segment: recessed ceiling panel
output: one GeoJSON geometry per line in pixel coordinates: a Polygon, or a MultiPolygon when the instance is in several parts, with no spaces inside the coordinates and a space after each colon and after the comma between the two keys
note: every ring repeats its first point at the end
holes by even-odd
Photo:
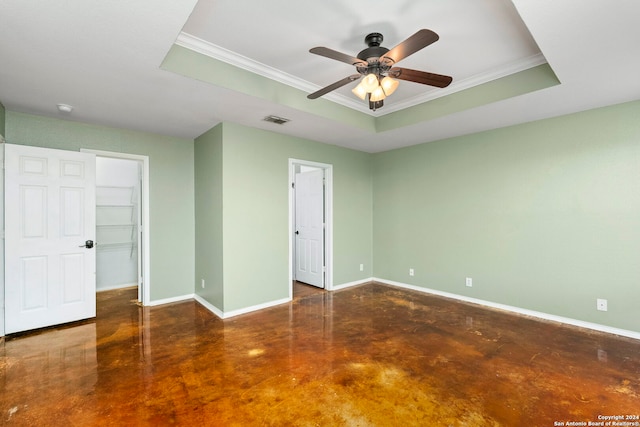
{"type": "MultiPolygon", "coordinates": [[[[349,65],[309,53],[309,48],[323,46],[354,56],[365,47],[364,38],[369,32],[381,32],[384,37],[383,46],[391,48],[422,28],[429,28],[440,36],[439,41],[401,61],[399,66],[453,76],[454,83],[446,90],[404,81],[386,104],[385,111],[390,112],[395,104],[404,108],[440,96],[538,65],[544,61],[537,46],[510,0],[423,0],[388,2],[366,0],[340,1],[297,1],[275,0],[267,2],[253,2],[233,0],[200,0],[182,31],[208,43],[282,72],[321,88],[354,73],[354,68],[349,65]]],[[[358,83],[352,83],[335,92],[354,102],[350,90],[358,83]]]]}

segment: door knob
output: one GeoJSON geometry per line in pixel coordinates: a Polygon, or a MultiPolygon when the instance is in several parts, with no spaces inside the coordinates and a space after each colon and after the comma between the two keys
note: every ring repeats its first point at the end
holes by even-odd
{"type": "Polygon", "coordinates": [[[298,235],[299,233],[298,229],[297,231],[296,229],[295,234],[298,235]]]}
{"type": "Polygon", "coordinates": [[[93,248],[94,246],[94,242],[91,240],[87,240],[84,245],[80,245],[79,247],[83,247],[89,249],[93,248]]]}

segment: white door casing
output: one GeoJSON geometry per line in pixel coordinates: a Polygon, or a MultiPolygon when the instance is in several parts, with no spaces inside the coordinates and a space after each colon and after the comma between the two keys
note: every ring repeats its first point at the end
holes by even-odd
{"type": "Polygon", "coordinates": [[[295,252],[295,270],[296,280],[319,287],[324,287],[324,169],[318,169],[295,174],[295,252]]]}
{"type": "Polygon", "coordinates": [[[95,154],[7,144],[5,148],[5,309],[6,334],[95,317],[96,312],[95,293],[95,248],[85,247],[85,241],[95,241],[95,154]]]}
{"type": "Polygon", "coordinates": [[[138,302],[143,303],[144,299],[143,294],[143,274],[144,268],[142,255],[143,251],[142,247],[143,243],[142,234],[142,213],[143,209],[142,200],[142,189],[144,188],[143,171],[142,163],[139,161],[137,162],[138,168],[138,192],[136,196],[137,198],[137,216],[136,221],[137,223],[135,228],[137,245],[137,270],[138,298],[138,302]]]}

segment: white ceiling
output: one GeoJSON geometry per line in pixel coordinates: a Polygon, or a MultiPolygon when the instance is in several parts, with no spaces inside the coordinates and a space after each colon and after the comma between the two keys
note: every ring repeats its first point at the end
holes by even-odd
{"type": "MultiPolygon", "coordinates": [[[[8,110],[176,136],[194,138],[224,120],[370,152],[376,152],[632,100],[640,99],[640,58],[637,47],[640,41],[640,1],[631,0],[408,0],[393,2],[377,0],[272,1],[242,0],[144,0],[132,1],[66,0],[58,3],[45,0],[3,0],[0,4],[0,100],[8,110]],[[437,89],[405,81],[373,116],[379,116],[547,61],[560,80],[560,85],[394,130],[374,133],[304,111],[162,70],[159,66],[174,43],[197,43],[235,65],[249,64],[252,70],[311,92],[355,72],[349,65],[308,53],[309,47],[324,46],[352,55],[365,48],[364,37],[368,32],[382,32],[385,46],[391,48],[421,28],[429,28],[440,35],[440,40],[400,62],[400,66],[454,76],[454,82],[448,89],[437,89]],[[260,120],[270,113],[293,120],[282,127],[260,120]],[[70,116],[57,112],[58,102],[75,106],[70,116]]],[[[325,97],[366,114],[372,113],[349,92],[354,83],[325,97]]]]}

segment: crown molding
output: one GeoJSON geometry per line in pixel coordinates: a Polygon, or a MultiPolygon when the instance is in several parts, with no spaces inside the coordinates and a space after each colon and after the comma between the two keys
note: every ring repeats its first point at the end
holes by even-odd
{"type": "Polygon", "coordinates": [[[443,97],[495,80],[547,63],[545,58],[542,53],[539,53],[501,66],[459,81],[455,81],[447,87],[442,89],[436,89],[410,98],[400,102],[389,105],[385,104],[385,110],[384,114],[388,114],[439,98],[443,97]]]}
{"type": "MultiPolygon", "coordinates": [[[[310,93],[314,92],[320,89],[321,87],[270,66],[236,53],[184,32],[181,32],[176,41],[177,45],[256,74],[300,90],[310,93]]],[[[367,113],[369,112],[368,106],[363,104],[357,100],[335,93],[324,95],[324,98],[353,109],[367,113]]]]}
{"type": "MultiPolygon", "coordinates": [[[[459,81],[454,81],[448,88],[434,90],[412,97],[403,101],[385,104],[383,111],[379,110],[375,111],[369,110],[367,103],[333,92],[322,97],[349,108],[377,117],[402,110],[476,86],[547,63],[543,55],[539,53],[501,66],[459,81]]],[[[221,47],[182,31],[176,40],[177,45],[275,81],[309,93],[314,92],[322,87],[277,69],[221,47]]]]}

